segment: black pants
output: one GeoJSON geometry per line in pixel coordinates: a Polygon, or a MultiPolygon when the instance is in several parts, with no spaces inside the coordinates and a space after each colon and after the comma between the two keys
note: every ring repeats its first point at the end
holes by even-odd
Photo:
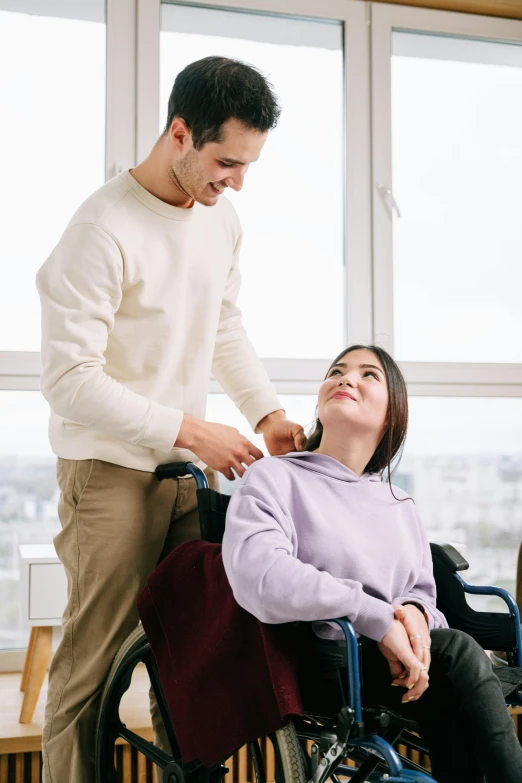
{"type": "MultiPolygon", "coordinates": [[[[367,639],[362,639],[362,706],[380,705],[386,706],[419,724],[422,738],[429,745],[433,777],[440,783],[516,783],[522,783],[522,749],[514,731],[514,724],[508,713],[499,682],[484,651],[470,636],[461,631],[443,629],[432,631],[430,686],[418,700],[402,705],[401,699],[407,691],[403,688],[391,686],[391,676],[388,663],[378,648],[377,643],[367,639]]],[[[314,714],[335,715],[345,703],[346,680],[344,643],[318,639],[309,624],[299,624],[298,629],[298,661],[301,687],[305,708],[314,714]]]]}

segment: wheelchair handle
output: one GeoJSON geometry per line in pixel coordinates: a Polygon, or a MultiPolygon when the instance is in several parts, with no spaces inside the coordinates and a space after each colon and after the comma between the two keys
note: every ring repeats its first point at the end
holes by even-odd
{"type": "Polygon", "coordinates": [[[160,465],[155,470],[155,475],[159,481],[169,478],[180,478],[190,474],[195,478],[197,489],[209,489],[208,479],[202,469],[190,462],[174,462],[160,465]]]}

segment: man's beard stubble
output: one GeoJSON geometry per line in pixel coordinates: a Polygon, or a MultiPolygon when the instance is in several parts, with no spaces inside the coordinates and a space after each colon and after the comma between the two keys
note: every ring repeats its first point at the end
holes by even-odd
{"type": "Polygon", "coordinates": [[[204,197],[204,190],[206,185],[201,180],[201,173],[198,164],[196,151],[192,149],[176,165],[172,165],[168,172],[169,177],[179,190],[188,197],[206,206],[213,205],[213,201],[209,203],[209,199],[204,197]]]}

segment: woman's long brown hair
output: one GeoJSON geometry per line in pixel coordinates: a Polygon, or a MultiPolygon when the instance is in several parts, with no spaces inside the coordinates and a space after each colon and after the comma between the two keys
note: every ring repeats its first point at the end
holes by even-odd
{"type": "MultiPolygon", "coordinates": [[[[396,458],[395,468],[399,461],[406,437],[408,422],[408,403],[406,383],[401,371],[396,363],[384,349],[373,345],[352,345],[338,355],[331,364],[325,376],[325,380],[332,367],[341,361],[347,354],[357,350],[369,350],[379,359],[384,369],[389,396],[387,416],[388,420],[388,427],[377,448],[365,468],[365,472],[382,474],[387,468],[387,479],[391,489],[392,461],[396,458]]],[[[303,448],[308,451],[315,451],[322,441],[323,425],[316,417],[315,427],[308,436],[303,448]]]]}

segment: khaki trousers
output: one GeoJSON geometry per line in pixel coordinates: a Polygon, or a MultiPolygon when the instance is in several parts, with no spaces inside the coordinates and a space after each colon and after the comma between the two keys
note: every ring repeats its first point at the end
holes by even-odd
{"type": "MultiPolygon", "coordinates": [[[[57,467],[58,484],[61,492],[58,510],[62,529],[55,539],[57,553],[66,570],[68,585],[68,602],[63,618],[63,638],[52,660],[42,740],[44,767],[43,783],[94,783],[94,747],[96,722],[103,683],[118,649],[138,623],[136,599],[153,569],[177,544],[200,536],[197,510],[195,480],[190,477],[159,482],[152,473],[134,470],[94,459],[78,461],[59,459],[57,467]]],[[[156,701],[151,699],[152,722],[157,743],[168,749],[156,701]]],[[[210,486],[217,488],[217,477],[213,470],[206,470],[210,486]]]]}

